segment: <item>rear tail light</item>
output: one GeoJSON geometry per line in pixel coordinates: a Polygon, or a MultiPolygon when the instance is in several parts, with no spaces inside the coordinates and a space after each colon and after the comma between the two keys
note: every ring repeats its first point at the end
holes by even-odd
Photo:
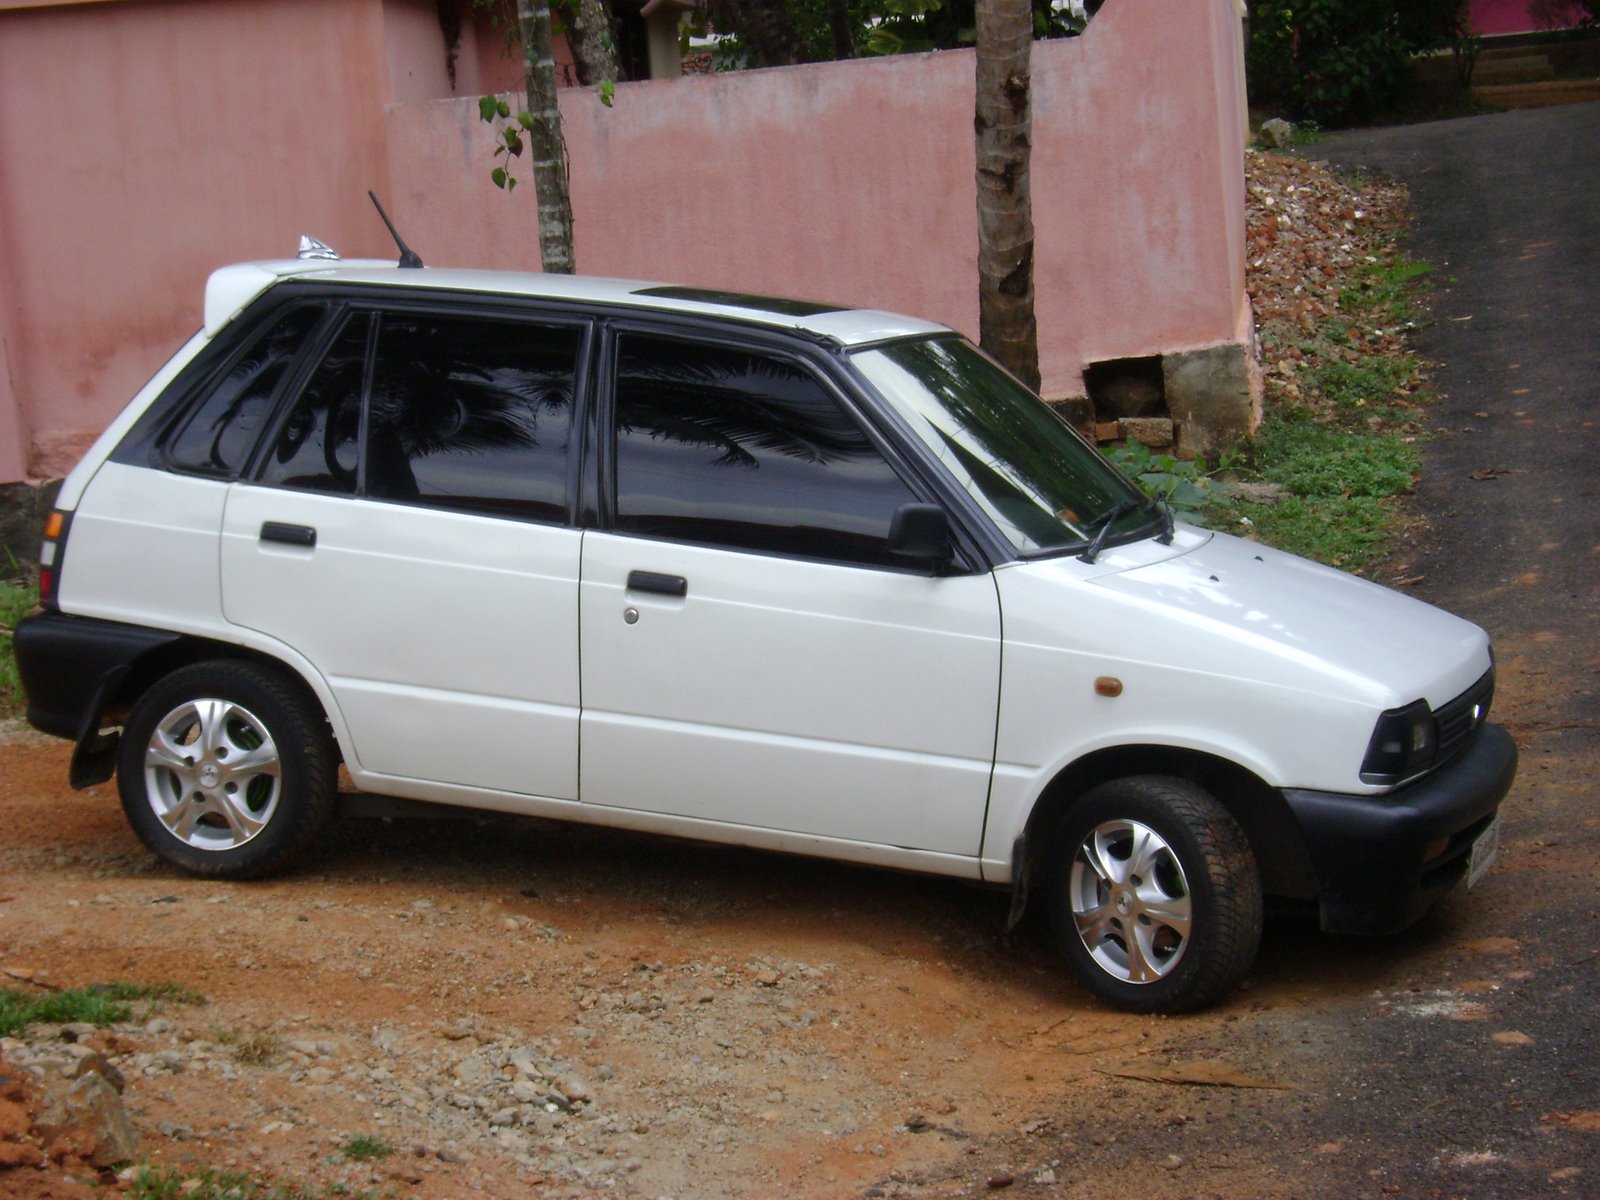
{"type": "Polygon", "coordinates": [[[58,607],[58,592],[67,537],[71,522],[71,513],[61,510],[54,510],[45,521],[40,556],[39,590],[41,606],[49,611],[56,611],[58,607]]]}

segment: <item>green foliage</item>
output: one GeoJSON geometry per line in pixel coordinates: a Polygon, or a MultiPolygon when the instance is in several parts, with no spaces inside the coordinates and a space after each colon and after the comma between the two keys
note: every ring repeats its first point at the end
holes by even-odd
{"type": "Polygon", "coordinates": [[[1252,102],[1259,106],[1281,106],[1291,118],[1338,126],[1360,123],[1395,109],[1415,81],[1410,56],[1419,49],[1458,44],[1471,34],[1465,23],[1466,0],[1258,0],[1251,5],[1247,65],[1252,102]]]}
{"type": "Polygon", "coordinates": [[[12,1036],[31,1024],[87,1023],[102,1027],[131,1019],[134,1015],[133,1002],[144,1002],[158,1006],[166,1003],[203,1004],[206,1000],[198,993],[174,983],[147,985],[119,981],[53,992],[30,992],[17,989],[0,989],[0,1036],[12,1036]]]}
{"type": "Polygon", "coordinates": [[[1356,572],[1379,561],[1387,551],[1389,535],[1397,517],[1393,499],[1411,490],[1419,463],[1415,447],[1397,432],[1373,429],[1365,425],[1345,426],[1319,418],[1309,408],[1293,407],[1270,416],[1252,448],[1253,473],[1261,481],[1275,486],[1284,494],[1273,503],[1238,500],[1225,513],[1270,546],[1356,572]]]}
{"type": "Polygon", "coordinates": [[[1398,255],[1392,259],[1363,265],[1353,284],[1340,289],[1338,300],[1341,308],[1352,312],[1371,315],[1387,323],[1398,324],[1418,321],[1422,315],[1410,298],[1418,290],[1421,280],[1432,271],[1429,265],[1398,255]]]}
{"type": "MultiPolygon", "coordinates": [[[[330,1197],[352,1195],[348,1188],[339,1184],[326,1188],[309,1189],[301,1186],[267,1184],[245,1173],[228,1170],[183,1171],[145,1166],[134,1172],[125,1194],[133,1200],[325,1200],[330,1197]]],[[[369,1197],[374,1194],[369,1190],[358,1194],[369,1197]]]]}
{"type": "Polygon", "coordinates": [[[1384,404],[1394,397],[1398,388],[1414,375],[1419,365],[1416,359],[1410,357],[1386,358],[1371,356],[1354,363],[1336,359],[1328,361],[1313,369],[1310,376],[1311,383],[1331,403],[1343,410],[1361,409],[1384,404]]]}
{"type": "Polygon", "coordinates": [[[1195,524],[1207,525],[1209,509],[1226,502],[1229,494],[1227,485],[1212,477],[1201,460],[1183,460],[1169,454],[1159,454],[1140,443],[1130,442],[1125,445],[1107,449],[1106,456],[1122,471],[1141,485],[1149,495],[1161,497],[1178,517],[1195,524]]]}
{"type": "Polygon", "coordinates": [[[509,103],[493,95],[483,95],[478,99],[480,120],[490,125],[496,135],[496,148],[492,157],[505,160],[492,168],[490,178],[497,188],[510,192],[517,186],[518,180],[510,171],[512,159],[522,156],[525,147],[522,132],[532,127],[534,119],[531,113],[524,111],[518,112],[514,119],[509,103]]]}
{"type": "Polygon", "coordinates": [[[1348,428],[1319,421],[1306,408],[1292,408],[1269,417],[1257,439],[1254,456],[1259,476],[1297,496],[1319,499],[1357,497],[1380,499],[1409,492],[1419,464],[1415,447],[1395,433],[1378,433],[1362,428],[1348,428]]]}
{"type": "Polygon", "coordinates": [[[1290,496],[1274,504],[1238,503],[1231,514],[1242,523],[1248,523],[1256,538],[1279,549],[1357,573],[1379,562],[1387,552],[1389,532],[1395,518],[1391,506],[1381,500],[1369,497],[1326,498],[1290,496]]]}
{"type": "Polygon", "coordinates": [[[61,1024],[78,1022],[106,1026],[132,1018],[132,1007],[128,1003],[111,999],[91,989],[75,989],[58,992],[35,994],[9,988],[0,990],[0,1036],[13,1036],[29,1025],[38,1023],[61,1024]]]}
{"type": "Polygon", "coordinates": [[[17,624],[38,602],[38,591],[34,583],[17,580],[0,580],[0,719],[18,716],[25,710],[25,697],[12,647],[12,632],[17,624]]]}
{"type": "Polygon", "coordinates": [[[395,1152],[393,1147],[381,1138],[368,1135],[360,1135],[351,1138],[342,1144],[339,1149],[341,1154],[350,1159],[357,1161],[366,1161],[377,1160],[389,1157],[395,1152]]]}
{"type": "MultiPolygon", "coordinates": [[[[974,45],[976,38],[976,0],[877,0],[862,7],[871,19],[863,40],[857,42],[870,54],[877,55],[926,51],[974,45]]],[[[1082,32],[1087,22],[1049,0],[1032,0],[1035,38],[1044,39],[1074,36],[1082,32]]],[[[791,6],[809,0],[790,0],[791,6]]]]}

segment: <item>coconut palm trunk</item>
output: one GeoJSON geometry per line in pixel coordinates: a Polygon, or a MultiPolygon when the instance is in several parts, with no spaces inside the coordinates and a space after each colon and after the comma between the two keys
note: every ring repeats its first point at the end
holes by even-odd
{"type": "Polygon", "coordinates": [[[528,140],[532,154],[531,173],[535,185],[541,258],[546,273],[574,273],[573,220],[568,183],[566,148],[562,132],[551,43],[550,13],[547,0],[517,0],[517,18],[523,51],[528,110],[532,117],[528,140]]]}
{"type": "Polygon", "coordinates": [[[978,0],[976,7],[976,170],[979,252],[980,345],[1035,391],[1040,385],[1033,277],[1034,245],[1030,187],[1031,107],[1030,56],[1034,18],[1029,0],[978,0]]]}

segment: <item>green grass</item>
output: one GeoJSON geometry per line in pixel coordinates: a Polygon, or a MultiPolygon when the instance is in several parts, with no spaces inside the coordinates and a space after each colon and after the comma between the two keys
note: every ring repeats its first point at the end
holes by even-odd
{"type": "Polygon", "coordinates": [[[1343,410],[1357,410],[1385,405],[1396,396],[1398,389],[1414,376],[1420,365],[1417,359],[1407,356],[1392,358],[1368,356],[1355,362],[1338,359],[1329,360],[1312,369],[1308,380],[1329,402],[1343,410]]]}
{"type": "Polygon", "coordinates": [[[134,1001],[157,1006],[167,1003],[198,1004],[206,1002],[199,994],[175,984],[144,985],[118,981],[108,984],[41,993],[8,988],[0,990],[0,1036],[13,1036],[32,1024],[87,1023],[102,1027],[129,1020],[134,1016],[134,1001]]]}
{"type": "Polygon", "coordinates": [[[1430,265],[1394,251],[1392,257],[1385,256],[1375,263],[1363,264],[1353,280],[1348,280],[1339,292],[1338,301],[1342,309],[1390,324],[1400,324],[1420,320],[1423,314],[1415,306],[1412,298],[1432,269],[1430,265]]]}
{"type": "Polygon", "coordinates": [[[269,1184],[242,1172],[225,1170],[183,1171],[146,1167],[135,1172],[125,1195],[134,1200],[325,1200],[334,1196],[375,1195],[370,1189],[355,1194],[345,1185],[337,1184],[327,1188],[310,1189],[297,1185],[269,1184]]]}
{"type": "Polygon", "coordinates": [[[341,1154],[350,1159],[357,1161],[368,1161],[386,1158],[394,1154],[394,1148],[381,1138],[367,1135],[360,1135],[347,1140],[339,1148],[341,1154]]]}
{"type": "Polygon", "coordinates": [[[1419,465],[1417,448],[1398,432],[1348,426],[1320,419],[1305,408],[1291,408],[1274,413],[1266,422],[1253,449],[1254,475],[1286,492],[1284,499],[1272,504],[1238,502],[1230,505],[1226,514],[1275,547],[1348,570],[1362,571],[1386,556],[1390,534],[1400,515],[1394,499],[1411,491],[1419,465]]]}
{"type": "Polygon", "coordinates": [[[42,994],[30,994],[14,989],[0,989],[0,1035],[10,1036],[22,1031],[28,1025],[38,1023],[60,1024],[78,1022],[104,1026],[131,1019],[133,1012],[131,1004],[88,989],[78,989],[42,994]]]}
{"type": "Polygon", "coordinates": [[[35,606],[38,600],[37,588],[32,585],[10,580],[0,580],[0,719],[20,716],[25,708],[25,700],[12,649],[12,632],[17,622],[35,606]]]}

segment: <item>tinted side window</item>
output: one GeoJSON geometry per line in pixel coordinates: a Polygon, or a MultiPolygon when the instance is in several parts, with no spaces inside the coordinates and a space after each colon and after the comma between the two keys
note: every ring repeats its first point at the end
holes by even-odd
{"type": "Polygon", "coordinates": [[[166,445],[166,461],[173,468],[226,477],[235,477],[246,462],[271,413],[274,391],[293,363],[306,338],[324,312],[320,306],[296,306],[268,327],[233,364],[166,445]]]}
{"type": "Polygon", "coordinates": [[[867,564],[893,564],[885,546],[892,515],[899,505],[917,499],[822,383],[797,364],[756,352],[629,334],[621,340],[616,389],[616,525],[619,530],[725,546],[867,564]]]}
{"type": "Polygon", "coordinates": [[[385,314],[381,319],[368,414],[363,490],[370,497],[549,520],[564,520],[567,509],[567,474],[577,361],[584,332],[579,328],[499,319],[385,314]]]}
{"type": "Polygon", "coordinates": [[[358,480],[361,408],[371,314],[363,313],[350,317],[295,402],[262,471],[261,482],[337,494],[354,494],[358,480]]]}

